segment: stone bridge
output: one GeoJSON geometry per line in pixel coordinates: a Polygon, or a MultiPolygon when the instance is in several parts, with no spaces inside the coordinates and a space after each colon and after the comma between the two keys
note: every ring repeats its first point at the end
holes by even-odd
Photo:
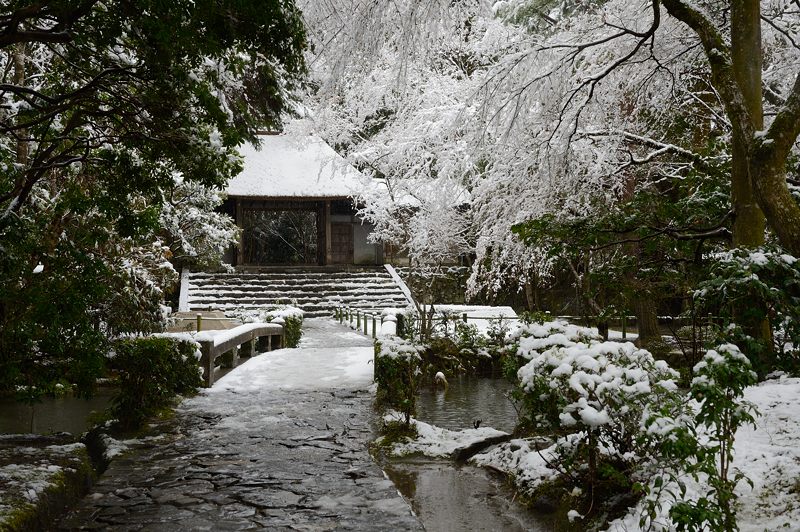
{"type": "Polygon", "coordinates": [[[59,524],[64,530],[247,530],[252,529],[321,531],[328,530],[423,530],[410,508],[368,453],[367,444],[373,437],[372,385],[372,341],[329,320],[307,320],[300,348],[278,350],[251,358],[195,397],[183,401],[164,436],[138,445],[115,460],[79,506],[59,524]]]}

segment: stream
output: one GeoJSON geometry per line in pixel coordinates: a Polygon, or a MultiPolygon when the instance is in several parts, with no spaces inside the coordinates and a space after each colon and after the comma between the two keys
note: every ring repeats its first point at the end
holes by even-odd
{"type": "MultiPolygon", "coordinates": [[[[554,516],[536,513],[514,501],[514,490],[510,488],[504,476],[489,470],[467,464],[461,465],[451,461],[424,457],[392,459],[382,467],[405,498],[409,500],[414,510],[428,531],[550,531],[559,529],[554,516]]],[[[505,396],[512,385],[503,379],[459,376],[451,380],[446,392],[429,388],[422,389],[417,401],[417,418],[428,423],[452,430],[471,428],[476,420],[483,420],[481,425],[511,432],[517,422],[517,413],[511,401],[505,396]]]]}
{"type": "Polygon", "coordinates": [[[108,407],[114,390],[100,388],[91,399],[84,399],[72,396],[58,397],[47,397],[32,405],[18,401],[12,397],[0,398],[0,434],[10,433],[15,434],[33,433],[45,435],[62,432],[68,432],[77,436],[89,429],[89,417],[92,412],[100,412],[108,407]]]}

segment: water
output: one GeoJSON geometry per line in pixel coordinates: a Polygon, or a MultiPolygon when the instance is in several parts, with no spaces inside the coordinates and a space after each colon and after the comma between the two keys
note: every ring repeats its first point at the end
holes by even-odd
{"type": "MultiPolygon", "coordinates": [[[[484,468],[423,457],[391,459],[384,467],[387,474],[411,505],[427,530],[433,532],[466,531],[549,531],[562,529],[553,515],[545,515],[530,510],[515,501],[515,494],[505,476],[484,468]]],[[[417,418],[428,423],[453,430],[472,428],[475,420],[482,420],[481,426],[492,427],[509,432],[513,431],[518,419],[517,411],[506,394],[513,386],[504,379],[461,376],[452,378],[446,391],[427,387],[422,389],[417,401],[417,418]]]]}
{"type": "Polygon", "coordinates": [[[412,507],[428,532],[471,531],[550,531],[559,529],[553,515],[538,515],[514,501],[514,493],[503,477],[486,469],[468,465],[456,465],[450,462],[425,458],[394,460],[384,468],[387,474],[404,497],[411,501],[412,507]]]}
{"type": "Polygon", "coordinates": [[[481,420],[481,427],[491,427],[508,432],[512,432],[518,421],[517,411],[514,404],[506,395],[514,386],[503,378],[484,378],[463,375],[450,378],[447,390],[424,387],[421,391],[417,401],[417,419],[434,425],[452,430],[471,428],[476,420],[481,420]]]}
{"type": "Polygon", "coordinates": [[[101,411],[108,407],[113,394],[113,390],[98,390],[94,397],[88,400],[70,396],[55,398],[45,398],[41,401],[32,405],[16,401],[12,398],[0,398],[0,433],[24,433],[47,434],[62,432],[69,432],[77,436],[89,429],[88,418],[93,411],[101,411]]]}

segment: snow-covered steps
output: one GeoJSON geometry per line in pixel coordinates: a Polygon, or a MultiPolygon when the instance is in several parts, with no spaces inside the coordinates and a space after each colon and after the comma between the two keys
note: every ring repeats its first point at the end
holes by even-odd
{"type": "Polygon", "coordinates": [[[251,309],[280,304],[289,304],[301,308],[308,317],[331,316],[336,305],[342,304],[368,312],[378,313],[387,308],[404,308],[409,301],[396,277],[391,275],[385,267],[347,271],[312,269],[263,270],[259,272],[214,273],[192,272],[181,276],[185,284],[186,302],[189,311],[204,311],[215,310],[230,311],[238,308],[251,309]]]}

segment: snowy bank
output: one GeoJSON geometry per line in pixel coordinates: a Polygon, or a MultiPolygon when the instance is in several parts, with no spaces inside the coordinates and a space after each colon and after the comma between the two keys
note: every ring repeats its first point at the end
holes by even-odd
{"type": "MultiPolygon", "coordinates": [[[[742,481],[737,486],[738,503],[737,518],[740,530],[744,532],[759,532],[767,530],[797,530],[800,515],[800,378],[782,378],[766,381],[746,389],[744,398],[754,404],[760,413],[754,426],[744,426],[737,433],[734,448],[733,468],[739,470],[747,476],[752,484],[742,481]]],[[[639,530],[639,519],[644,503],[640,503],[624,517],[611,523],[609,530],[617,532],[639,530]]],[[[687,498],[696,499],[708,491],[707,485],[688,477],[681,479],[687,486],[687,498]]],[[[667,501],[659,512],[658,522],[667,525],[670,505],[667,501]]]]}
{"type": "MultiPolygon", "coordinates": [[[[415,428],[418,434],[417,439],[393,444],[389,452],[392,456],[405,456],[419,454],[436,458],[458,458],[466,450],[478,447],[484,447],[504,440],[510,437],[508,433],[487,427],[454,431],[434,426],[412,418],[411,423],[415,428]]],[[[396,413],[391,413],[383,418],[387,421],[402,421],[402,416],[396,413]]]]}
{"type": "Polygon", "coordinates": [[[71,434],[50,436],[20,435],[0,435],[0,530],[38,530],[46,528],[47,524],[60,515],[65,506],[75,503],[84,493],[91,480],[93,473],[85,444],[71,442],[71,434]]]}
{"type": "MultiPolygon", "coordinates": [[[[737,432],[734,450],[734,468],[742,471],[752,481],[753,487],[743,481],[738,484],[736,491],[739,497],[737,514],[740,530],[744,532],[761,532],[765,530],[796,530],[800,516],[800,379],[783,377],[750,387],[745,391],[745,399],[755,404],[761,415],[756,418],[756,426],[745,426],[737,432]]],[[[556,472],[547,464],[555,458],[554,446],[537,451],[537,441],[526,439],[514,439],[473,457],[472,463],[497,469],[510,475],[521,492],[529,494],[543,483],[556,478],[556,472]]],[[[640,530],[639,520],[645,504],[640,502],[623,517],[610,523],[608,530],[616,532],[630,532],[640,530]]],[[[687,498],[696,499],[709,491],[702,478],[698,483],[688,475],[680,480],[687,486],[687,498]]],[[[665,530],[674,530],[667,516],[671,505],[670,500],[664,500],[656,521],[665,530]]]]}

